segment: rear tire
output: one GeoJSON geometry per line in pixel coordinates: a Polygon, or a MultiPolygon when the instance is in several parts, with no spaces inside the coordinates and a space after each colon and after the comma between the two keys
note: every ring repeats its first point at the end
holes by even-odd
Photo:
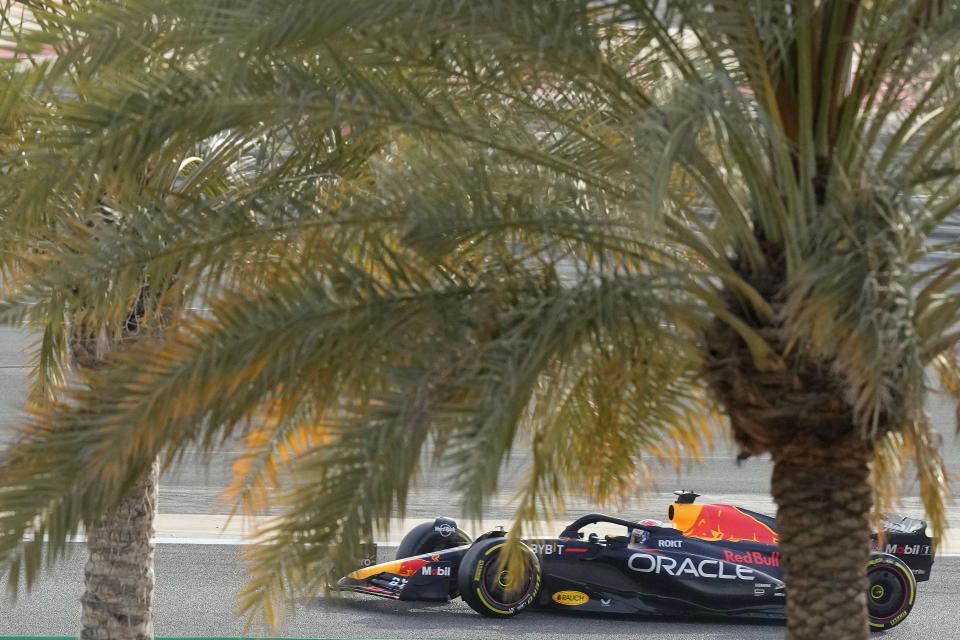
{"type": "Polygon", "coordinates": [[[901,559],[888,554],[879,554],[872,556],[867,566],[868,587],[867,594],[868,616],[871,631],[884,631],[897,625],[905,619],[911,610],[914,603],[916,592],[916,582],[911,570],[901,559]]]}
{"type": "Polygon", "coordinates": [[[438,518],[434,521],[421,523],[410,530],[401,541],[396,553],[396,559],[400,559],[448,549],[469,544],[472,540],[468,534],[458,528],[453,520],[445,518],[438,518]]]}
{"type": "Polygon", "coordinates": [[[497,618],[511,617],[520,613],[536,601],[541,587],[541,571],[537,556],[527,547],[521,543],[523,554],[519,575],[511,575],[500,562],[507,543],[503,537],[484,539],[473,545],[461,561],[458,573],[458,585],[461,597],[472,609],[485,616],[497,618]]]}

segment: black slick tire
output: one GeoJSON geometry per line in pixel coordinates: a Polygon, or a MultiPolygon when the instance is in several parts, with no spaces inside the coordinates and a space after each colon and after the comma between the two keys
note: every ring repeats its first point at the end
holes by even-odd
{"type": "Polygon", "coordinates": [[[901,559],[889,554],[874,554],[868,563],[867,568],[868,587],[867,594],[868,617],[871,631],[884,631],[898,625],[906,618],[913,606],[916,594],[916,582],[911,570],[901,559]]]}
{"type": "Polygon", "coordinates": [[[541,586],[541,572],[538,558],[530,549],[521,543],[523,554],[519,571],[512,569],[513,573],[507,571],[501,560],[507,544],[503,537],[483,539],[471,547],[460,563],[457,580],[461,598],[475,611],[485,616],[496,618],[512,617],[520,613],[537,600],[541,586]]]}

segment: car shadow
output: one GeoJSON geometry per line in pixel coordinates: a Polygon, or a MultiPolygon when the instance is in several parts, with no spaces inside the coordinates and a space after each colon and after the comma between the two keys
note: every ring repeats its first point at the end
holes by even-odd
{"type": "Polygon", "coordinates": [[[342,594],[334,597],[320,597],[302,602],[304,607],[348,614],[356,621],[380,627],[388,623],[391,629],[424,630],[454,627],[465,632],[479,632],[490,638],[543,634],[546,629],[551,637],[564,638],[587,637],[702,637],[706,634],[721,632],[725,637],[748,638],[782,638],[783,619],[734,619],[717,616],[651,616],[581,612],[541,609],[530,609],[513,618],[497,619],[481,616],[459,599],[449,602],[401,601],[349,594],[342,594]]]}

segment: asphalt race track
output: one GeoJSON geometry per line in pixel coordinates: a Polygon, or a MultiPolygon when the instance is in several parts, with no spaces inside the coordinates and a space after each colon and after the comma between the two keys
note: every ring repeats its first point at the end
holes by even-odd
{"type": "MultiPolygon", "coordinates": [[[[229,636],[266,634],[265,629],[244,629],[244,622],[235,618],[235,597],[246,576],[238,561],[239,547],[234,544],[210,544],[225,538],[215,523],[221,506],[220,493],[227,483],[234,448],[226,446],[212,454],[209,467],[196,464],[198,457],[188,455],[181,467],[167,471],[161,479],[160,500],[161,528],[156,553],[155,633],[164,636],[229,636]]],[[[459,600],[449,604],[408,603],[355,596],[332,602],[319,596],[302,600],[278,634],[290,637],[357,638],[448,638],[460,640],[510,637],[545,638],[742,639],[783,638],[783,627],[776,624],[747,625],[713,621],[616,618],[530,611],[513,620],[493,621],[480,617],[459,600]]],[[[628,517],[664,518],[673,489],[686,488],[704,494],[703,501],[734,503],[772,514],[769,486],[770,462],[764,459],[749,460],[737,467],[731,447],[719,442],[701,463],[679,472],[663,469],[659,484],[622,505],[605,509],[628,517]]],[[[45,573],[34,590],[15,599],[0,594],[0,635],[75,635],[79,627],[79,597],[81,592],[83,551],[77,544],[77,550],[45,573]]],[[[908,620],[883,638],[939,638],[960,640],[957,605],[960,588],[960,554],[936,559],[931,580],[920,585],[917,603],[908,620]]],[[[30,338],[21,331],[0,327],[0,445],[8,440],[26,392],[24,352],[30,338]]],[[[422,479],[409,499],[407,517],[415,521],[442,515],[458,516],[449,493],[449,472],[430,472],[422,479]]],[[[954,407],[932,400],[929,411],[944,440],[944,453],[949,469],[960,477],[960,445],[954,434],[954,407]]],[[[509,525],[509,503],[522,460],[517,459],[501,475],[501,488],[485,512],[488,523],[509,525]]],[[[907,482],[901,514],[922,517],[915,486],[907,482]]],[[[572,516],[598,509],[586,500],[575,497],[567,503],[572,516]]],[[[948,521],[954,532],[960,531],[960,508],[953,506],[948,509],[948,521]]],[[[398,540],[403,530],[391,532],[385,542],[398,540]]],[[[462,520],[461,527],[476,535],[479,531],[462,520]]]]}

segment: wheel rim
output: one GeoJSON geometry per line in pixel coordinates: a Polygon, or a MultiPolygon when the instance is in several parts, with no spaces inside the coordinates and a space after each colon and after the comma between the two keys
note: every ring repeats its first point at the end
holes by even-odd
{"type": "Polygon", "coordinates": [[[524,557],[522,571],[517,575],[499,567],[499,555],[489,560],[484,566],[481,577],[480,585],[485,597],[494,604],[507,608],[517,606],[528,596],[534,582],[533,572],[528,559],[524,557]]]}
{"type": "Polygon", "coordinates": [[[868,572],[869,587],[868,592],[868,609],[871,617],[877,620],[885,620],[893,617],[906,605],[907,589],[903,576],[897,571],[884,567],[879,567],[868,572]]]}

